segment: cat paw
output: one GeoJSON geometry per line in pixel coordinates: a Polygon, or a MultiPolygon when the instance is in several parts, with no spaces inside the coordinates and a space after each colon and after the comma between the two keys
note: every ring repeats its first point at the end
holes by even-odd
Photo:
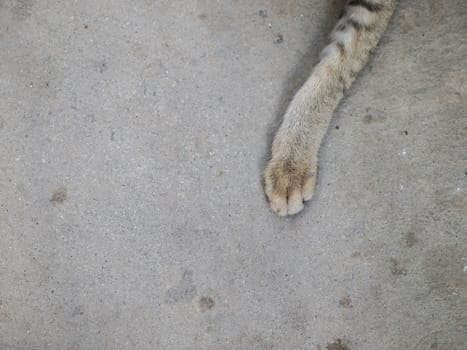
{"type": "Polygon", "coordinates": [[[311,199],[315,188],[317,173],[317,163],[291,160],[273,160],[268,163],[264,176],[264,180],[265,192],[268,198],[272,210],[280,216],[293,215],[301,211],[304,206],[304,202],[311,199]]]}

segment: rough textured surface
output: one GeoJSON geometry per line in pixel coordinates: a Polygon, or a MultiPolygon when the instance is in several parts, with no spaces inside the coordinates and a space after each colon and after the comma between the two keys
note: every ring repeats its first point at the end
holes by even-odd
{"type": "Polygon", "coordinates": [[[278,218],[268,209],[261,186],[261,177],[273,131],[289,100],[311,69],[339,12],[341,1],[307,0],[170,1],[160,0],[107,1],[1,0],[0,11],[0,349],[156,349],[160,350],[207,349],[369,349],[465,349],[467,322],[467,120],[467,3],[463,0],[402,1],[379,49],[337,110],[322,149],[319,181],[315,197],[298,217],[278,218]]]}

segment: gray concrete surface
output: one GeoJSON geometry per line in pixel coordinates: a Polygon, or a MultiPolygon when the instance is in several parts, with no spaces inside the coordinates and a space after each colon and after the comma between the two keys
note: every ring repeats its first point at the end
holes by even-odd
{"type": "Polygon", "coordinates": [[[1,0],[0,9],[0,350],[58,349],[235,349],[466,350],[467,328],[467,3],[463,0],[403,1],[375,55],[337,110],[322,149],[319,183],[315,199],[299,216],[285,219],[272,215],[263,196],[260,177],[273,131],[289,100],[310,71],[339,12],[342,1],[308,0],[169,1],[165,0],[65,1],[1,0]]]}

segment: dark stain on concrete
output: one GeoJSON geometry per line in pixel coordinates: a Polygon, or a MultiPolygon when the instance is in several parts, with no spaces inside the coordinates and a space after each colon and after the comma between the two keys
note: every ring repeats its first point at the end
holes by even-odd
{"type": "Polygon", "coordinates": [[[306,334],[308,318],[308,316],[304,307],[300,308],[296,308],[295,310],[291,310],[288,314],[287,316],[290,323],[291,328],[303,335],[304,334],[306,334]]]}
{"type": "Polygon", "coordinates": [[[273,342],[270,341],[265,339],[260,335],[259,334],[254,336],[246,338],[246,342],[241,342],[245,349],[270,350],[277,349],[273,342]]]}
{"type": "Polygon", "coordinates": [[[178,285],[171,288],[167,291],[165,300],[167,304],[174,304],[180,302],[187,302],[193,300],[197,293],[197,289],[193,282],[193,271],[191,270],[185,269],[182,274],[181,280],[178,285]]]}
{"type": "Polygon", "coordinates": [[[55,191],[50,199],[50,202],[54,204],[61,203],[63,203],[67,198],[67,192],[66,188],[62,187],[63,188],[60,188],[55,191]]]}
{"type": "Polygon", "coordinates": [[[369,125],[369,124],[385,122],[386,118],[384,115],[384,112],[379,110],[372,110],[372,108],[368,107],[365,111],[366,113],[363,118],[363,123],[369,125]]]}
{"type": "Polygon", "coordinates": [[[410,248],[414,247],[419,241],[415,233],[413,232],[409,232],[405,234],[402,240],[405,247],[410,248]]]}
{"type": "Polygon", "coordinates": [[[370,114],[366,114],[363,118],[363,122],[366,124],[370,124],[374,121],[374,117],[370,114]]]}
{"type": "Polygon", "coordinates": [[[201,312],[205,312],[211,309],[215,306],[215,302],[213,298],[209,297],[201,297],[199,301],[199,307],[201,312]]]}
{"type": "Polygon", "coordinates": [[[80,316],[84,314],[83,306],[79,305],[80,306],[76,306],[73,310],[72,313],[72,317],[80,316]]]}
{"type": "Polygon", "coordinates": [[[283,35],[280,33],[279,33],[275,35],[274,42],[276,44],[281,44],[284,40],[283,35]]]}
{"type": "Polygon", "coordinates": [[[326,347],[327,350],[351,350],[347,346],[343,344],[341,339],[338,339],[333,342],[328,344],[326,347]]]}
{"type": "Polygon", "coordinates": [[[349,309],[353,308],[353,306],[351,298],[349,296],[345,296],[339,300],[339,306],[343,307],[344,308],[349,309]]]}
{"type": "Polygon", "coordinates": [[[392,274],[392,275],[397,276],[406,275],[407,273],[407,269],[402,266],[400,262],[400,261],[395,258],[390,258],[390,270],[392,274]]]}
{"type": "Polygon", "coordinates": [[[458,350],[465,349],[465,330],[463,326],[459,327],[455,327],[434,331],[423,337],[417,342],[413,348],[415,350],[421,349],[434,350],[458,350]]]}
{"type": "Polygon", "coordinates": [[[267,18],[268,16],[267,11],[265,10],[259,10],[258,15],[263,18],[267,18]]]}
{"type": "Polygon", "coordinates": [[[382,122],[385,120],[385,117],[381,116],[377,116],[372,114],[366,114],[363,118],[364,125],[365,124],[371,124],[375,123],[382,122]]]}
{"type": "Polygon", "coordinates": [[[435,293],[445,298],[460,297],[467,301],[467,248],[462,247],[455,245],[449,245],[447,246],[438,246],[428,251],[425,255],[423,266],[425,279],[427,283],[430,293],[435,293]]]}
{"type": "Polygon", "coordinates": [[[14,4],[11,10],[16,19],[20,20],[24,20],[31,16],[32,12],[31,10],[33,5],[33,0],[18,0],[14,1],[14,4]]]}

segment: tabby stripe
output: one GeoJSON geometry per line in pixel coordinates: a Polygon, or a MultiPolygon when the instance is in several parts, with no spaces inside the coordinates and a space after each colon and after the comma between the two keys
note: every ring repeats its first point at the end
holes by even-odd
{"type": "Polygon", "coordinates": [[[338,25],[336,30],[339,31],[345,31],[346,27],[345,23],[342,23],[338,25]]]}
{"type": "Polygon", "coordinates": [[[364,25],[352,19],[349,19],[348,22],[351,26],[355,28],[355,30],[359,31],[365,27],[364,25]]]}
{"type": "Polygon", "coordinates": [[[366,0],[351,0],[350,2],[349,0],[348,6],[360,6],[365,8],[369,11],[371,12],[375,12],[379,11],[383,8],[383,4],[373,3],[366,0]]]}
{"type": "Polygon", "coordinates": [[[339,51],[341,56],[344,56],[345,54],[345,45],[341,42],[336,42],[336,45],[339,51]]]}

